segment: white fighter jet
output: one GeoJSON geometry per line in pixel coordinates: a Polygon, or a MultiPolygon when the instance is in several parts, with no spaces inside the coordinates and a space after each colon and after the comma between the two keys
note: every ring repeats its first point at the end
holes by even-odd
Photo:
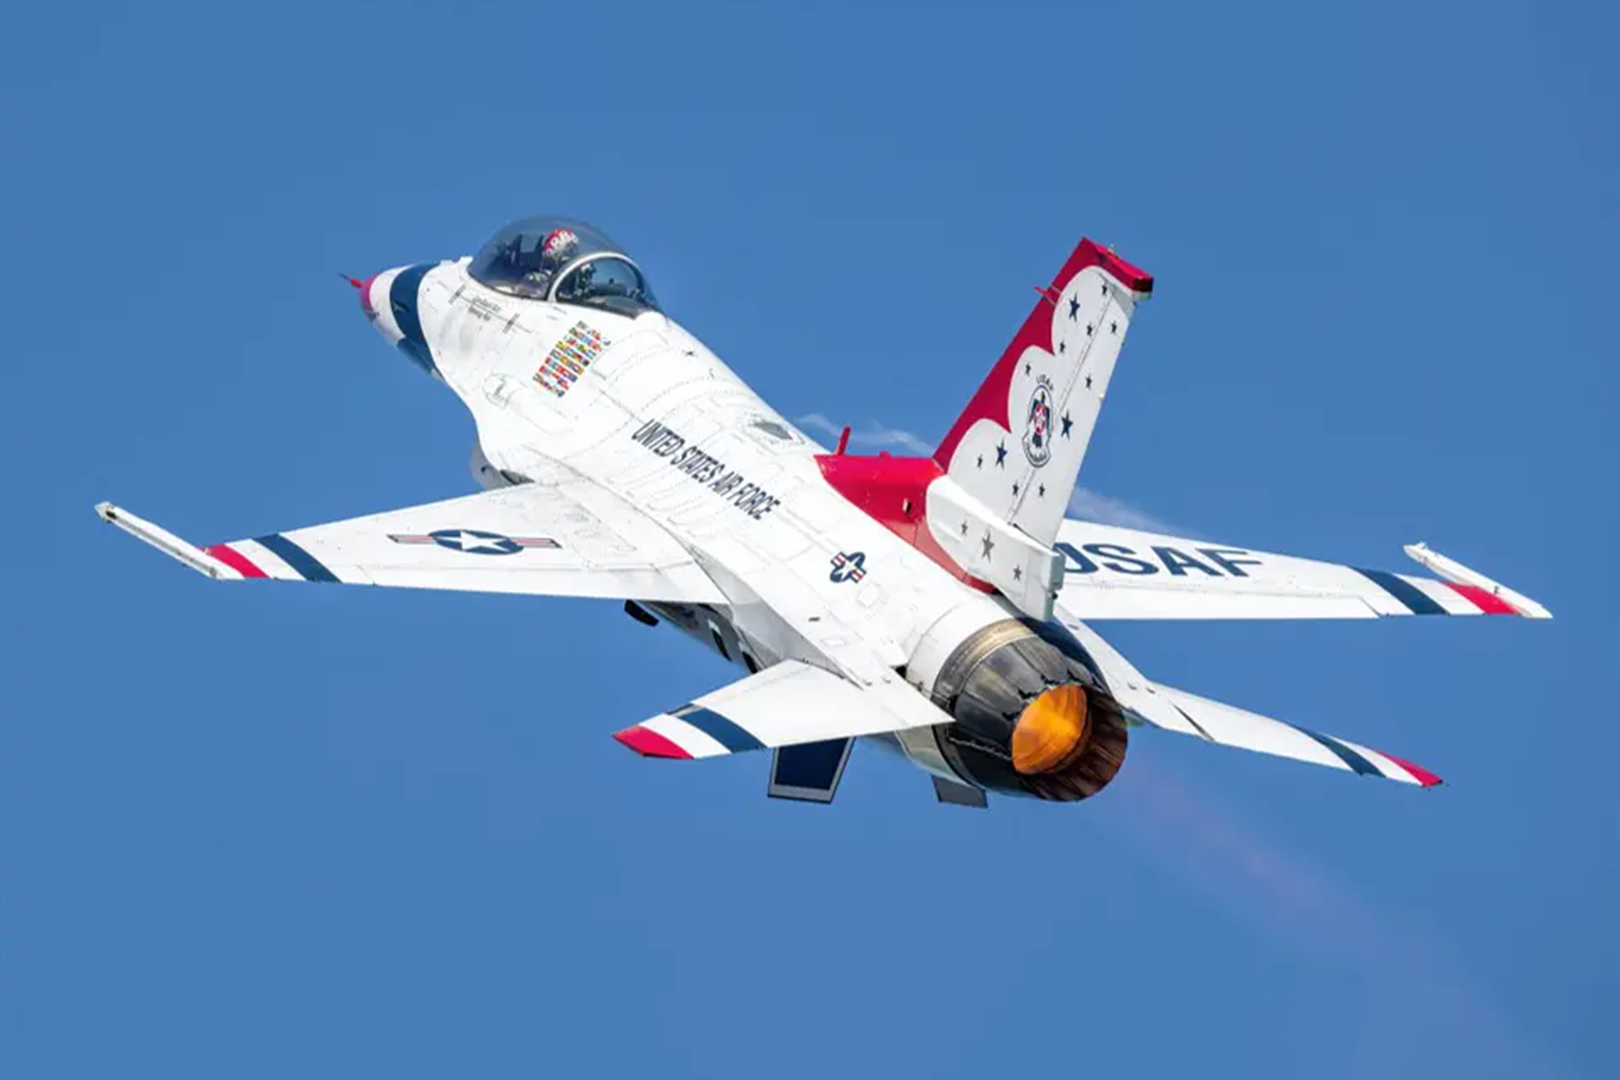
{"type": "Polygon", "coordinates": [[[620,731],[613,737],[644,756],[683,759],[771,749],[769,795],[829,803],[857,737],[896,749],[930,776],[939,801],[984,807],[987,790],[1056,801],[1082,800],[1106,786],[1122,765],[1131,728],[1154,729],[1425,787],[1440,780],[1404,759],[1178,690],[1145,677],[1090,625],[1109,619],[1339,619],[1397,615],[1550,614],[1538,604],[1419,544],[1405,550],[1436,577],[1400,575],[1064,518],[1129,323],[1153,279],[1109,250],[1082,239],[931,457],[847,454],[848,429],[831,453],[774,410],[701,342],[662,311],[638,263],[600,231],[576,221],[531,217],[504,228],[473,257],[392,269],[355,284],[364,312],[384,338],[459,397],[477,426],[471,466],[482,493],[199,548],[114,505],[100,504],[100,516],[215,580],[263,579],[616,599],[642,624],[670,623],[745,670],[734,682],[620,731]]]}

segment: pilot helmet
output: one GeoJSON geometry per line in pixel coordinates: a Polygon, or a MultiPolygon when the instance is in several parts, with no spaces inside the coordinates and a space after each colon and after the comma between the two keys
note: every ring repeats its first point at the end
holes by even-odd
{"type": "Polygon", "coordinates": [[[542,252],[545,263],[554,266],[560,266],[574,257],[579,247],[579,238],[572,230],[559,227],[551,231],[546,237],[542,245],[542,252]]]}

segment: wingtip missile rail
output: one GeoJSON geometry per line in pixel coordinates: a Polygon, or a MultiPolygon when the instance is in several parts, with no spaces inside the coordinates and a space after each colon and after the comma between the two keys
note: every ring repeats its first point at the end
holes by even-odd
{"type": "Polygon", "coordinates": [[[196,571],[216,580],[236,578],[240,575],[202,550],[155,524],[139,517],[105,500],[95,506],[96,513],[104,521],[117,527],[196,571]]]}
{"type": "Polygon", "coordinates": [[[1549,619],[1553,616],[1548,609],[1537,602],[1450,558],[1432,550],[1423,542],[1404,546],[1404,553],[1431,572],[1445,580],[1484,589],[1523,616],[1529,618],[1549,619]]]}

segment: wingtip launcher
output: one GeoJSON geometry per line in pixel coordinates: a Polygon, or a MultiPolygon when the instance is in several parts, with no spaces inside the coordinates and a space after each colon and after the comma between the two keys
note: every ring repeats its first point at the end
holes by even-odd
{"type": "Polygon", "coordinates": [[[1528,618],[1549,619],[1553,616],[1548,609],[1537,602],[1450,558],[1432,550],[1423,542],[1403,546],[1405,553],[1428,570],[1446,581],[1481,589],[1493,596],[1522,616],[1528,618]]]}
{"type": "Polygon", "coordinates": [[[105,500],[95,506],[96,513],[104,521],[117,527],[196,571],[216,580],[239,579],[240,574],[202,550],[155,524],[139,517],[105,500]]]}

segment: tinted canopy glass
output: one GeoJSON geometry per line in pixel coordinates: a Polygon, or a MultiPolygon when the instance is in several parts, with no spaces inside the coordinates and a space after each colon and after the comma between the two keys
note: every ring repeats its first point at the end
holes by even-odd
{"type": "Polygon", "coordinates": [[[469,266],[470,275],[482,284],[511,295],[568,304],[592,305],[632,316],[647,310],[657,310],[657,303],[641,271],[612,239],[586,223],[556,217],[538,216],[517,221],[503,228],[482,247],[469,266]]]}

